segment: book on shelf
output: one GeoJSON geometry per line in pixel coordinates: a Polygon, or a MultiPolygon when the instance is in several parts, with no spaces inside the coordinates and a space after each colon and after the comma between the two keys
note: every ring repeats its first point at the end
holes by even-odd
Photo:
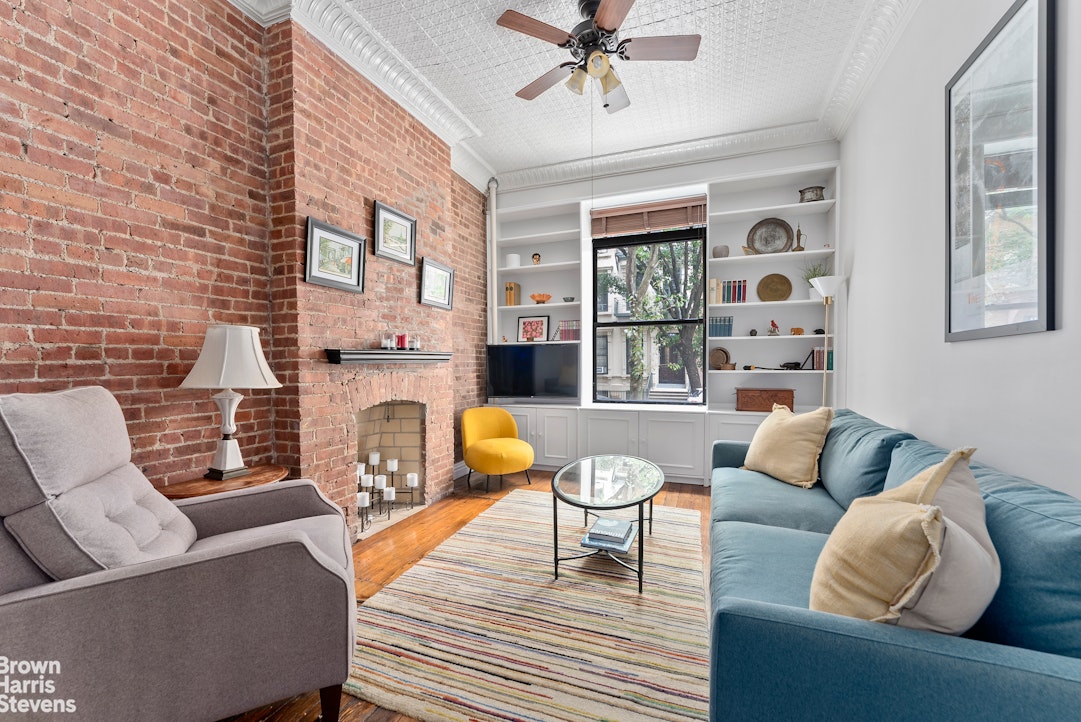
{"type": "Polygon", "coordinates": [[[581,320],[560,320],[557,331],[557,338],[562,341],[569,341],[580,340],[581,320]]]}
{"type": "Polygon", "coordinates": [[[520,305],[521,301],[521,287],[519,283],[513,282],[505,282],[505,305],[510,306],[520,305]]]}
{"type": "Polygon", "coordinates": [[[833,370],[833,348],[826,352],[823,346],[816,346],[813,350],[813,370],[833,370]]]}
{"type": "Polygon", "coordinates": [[[596,520],[586,536],[591,541],[619,543],[626,541],[633,531],[633,526],[630,521],[600,517],[596,520]]]}
{"type": "Polygon", "coordinates": [[[734,317],[730,316],[709,316],[708,325],[708,335],[711,337],[722,337],[731,336],[733,327],[734,317]]]}

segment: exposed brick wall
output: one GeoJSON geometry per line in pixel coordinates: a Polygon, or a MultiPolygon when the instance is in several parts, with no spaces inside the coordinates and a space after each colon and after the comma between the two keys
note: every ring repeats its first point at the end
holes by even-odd
{"type": "MultiPolygon", "coordinates": [[[[9,4],[0,13],[0,392],[37,391],[100,383],[116,393],[128,419],[137,462],[156,483],[181,478],[207,466],[217,436],[217,414],[208,392],[176,388],[197,356],[207,323],[224,322],[269,327],[263,30],[225,3],[179,0],[164,5],[143,2],[71,3],[64,0],[39,0],[9,4]]],[[[266,462],[272,454],[271,396],[266,391],[248,394],[238,413],[239,435],[248,462],[266,462]]]]}
{"type": "Polygon", "coordinates": [[[287,462],[302,474],[317,479],[332,498],[346,506],[355,488],[354,465],[358,457],[354,413],[371,405],[396,400],[420,401],[427,406],[425,459],[426,495],[430,501],[451,491],[455,446],[454,420],[463,406],[475,404],[484,387],[474,364],[484,345],[485,224],[483,195],[451,172],[449,146],[298,26],[285,23],[270,31],[283,40],[269,44],[270,85],[282,84],[281,92],[271,91],[271,136],[276,136],[276,117],[291,118],[282,140],[271,139],[271,244],[275,285],[273,318],[276,340],[299,349],[284,392],[296,397],[296,415],[278,419],[279,453],[288,448],[287,462]],[[368,238],[363,294],[355,294],[303,282],[306,220],[308,215],[368,238]],[[420,338],[425,349],[454,351],[455,362],[440,365],[334,366],[327,363],[323,349],[376,347],[384,332],[403,331],[420,338]],[[417,218],[416,266],[371,255],[373,206],[376,199],[417,218]],[[456,269],[453,311],[419,304],[418,293],[425,256],[456,269]]]}
{"type": "Polygon", "coordinates": [[[163,6],[119,0],[98,3],[90,10],[62,0],[25,0],[0,15],[0,392],[45,390],[99,382],[116,393],[128,419],[137,462],[156,484],[175,481],[205,470],[217,439],[219,418],[207,392],[177,389],[195,359],[208,323],[246,323],[263,329],[264,348],[283,389],[247,392],[238,414],[238,437],[247,463],[275,461],[316,480],[339,503],[348,503],[357,436],[351,416],[359,405],[397,399],[422,400],[429,406],[427,469],[430,499],[447,493],[456,452],[455,420],[461,409],[483,401],[484,278],[484,195],[451,172],[448,146],[300,28],[286,21],[264,31],[223,0],[172,0],[163,6]],[[416,267],[367,255],[365,293],[355,294],[303,283],[307,215],[372,238],[372,202],[377,199],[419,218],[416,267]],[[368,347],[390,328],[420,335],[426,349],[453,350],[452,365],[378,367],[328,366],[323,347],[368,347]],[[456,269],[453,312],[418,304],[417,294],[425,255],[456,269]]]}

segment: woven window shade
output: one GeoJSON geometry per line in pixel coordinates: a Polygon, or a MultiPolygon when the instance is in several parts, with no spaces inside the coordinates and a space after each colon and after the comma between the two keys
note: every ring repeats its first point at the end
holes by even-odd
{"type": "Polygon", "coordinates": [[[591,212],[592,237],[598,238],[686,228],[704,225],[707,221],[706,198],[703,194],[695,197],[662,201],[622,207],[598,209],[591,212]]]}

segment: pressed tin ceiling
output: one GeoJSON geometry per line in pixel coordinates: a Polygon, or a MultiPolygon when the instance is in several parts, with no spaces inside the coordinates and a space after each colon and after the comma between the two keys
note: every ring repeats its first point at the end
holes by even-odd
{"type": "Polygon", "coordinates": [[[840,137],[865,86],[918,0],[637,0],[620,29],[620,38],[700,33],[703,37],[697,60],[687,62],[613,62],[631,100],[630,108],[608,115],[592,82],[584,95],[577,96],[559,84],[529,102],[515,97],[515,92],[545,72],[572,58],[565,49],[496,25],[497,18],[508,8],[568,31],[581,20],[576,0],[231,0],[265,25],[291,16],[443,137],[451,145],[455,170],[480,187],[490,175],[499,178],[501,188],[529,186],[607,172],[631,170],[840,137]]]}

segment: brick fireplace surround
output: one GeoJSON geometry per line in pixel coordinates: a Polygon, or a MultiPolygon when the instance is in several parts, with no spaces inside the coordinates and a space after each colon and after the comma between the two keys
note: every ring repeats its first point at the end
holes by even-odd
{"type": "Polygon", "coordinates": [[[334,501],[352,510],[358,447],[356,412],[389,401],[414,401],[426,407],[423,459],[428,502],[450,492],[460,410],[483,402],[486,313],[484,194],[452,172],[447,144],[289,19],[264,29],[224,0],[173,0],[165,4],[112,0],[91,4],[38,0],[0,15],[0,348],[0,393],[100,384],[114,392],[125,411],[137,463],[155,484],[163,485],[202,473],[210,462],[221,424],[208,392],[177,388],[197,357],[207,326],[218,322],[259,326],[267,358],[283,389],[243,392],[237,435],[247,464],[279,463],[316,482],[334,501]],[[305,284],[306,219],[310,216],[372,239],[372,205],[377,199],[418,219],[416,266],[367,255],[363,294],[305,284]],[[422,339],[425,349],[454,352],[449,364],[328,365],[324,348],[371,348],[386,331],[405,331],[422,339]],[[427,256],[455,269],[453,311],[418,304],[421,259],[427,256]]]}

